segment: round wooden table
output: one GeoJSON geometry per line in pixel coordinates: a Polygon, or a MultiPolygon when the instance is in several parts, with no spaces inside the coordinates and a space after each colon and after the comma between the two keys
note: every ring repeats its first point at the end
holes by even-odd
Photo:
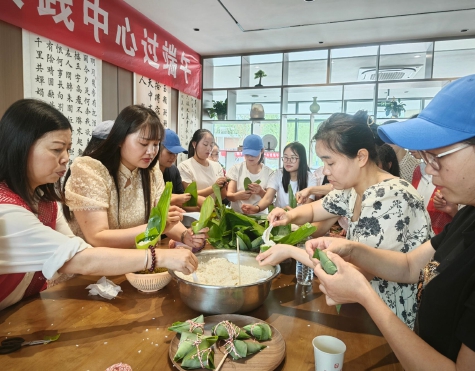
{"type": "MultiPolygon", "coordinates": [[[[152,294],[139,293],[123,276],[108,277],[124,290],[113,301],[89,295],[86,286],[97,281],[101,277],[79,276],[51,288],[34,297],[16,304],[0,312],[0,341],[6,337],[21,336],[27,341],[41,339],[46,335],[62,334],[58,341],[45,345],[27,346],[14,353],[0,356],[1,370],[25,370],[104,370],[113,364],[121,362],[129,364],[133,370],[173,370],[173,365],[169,359],[168,350],[171,340],[176,334],[166,330],[173,322],[193,318],[200,314],[187,307],[181,300],[174,280],[162,290],[152,294]]],[[[315,370],[312,340],[316,335],[333,335],[344,341],[347,347],[343,370],[402,370],[401,366],[387,343],[364,309],[357,304],[345,304],[338,315],[334,307],[327,306],[315,279],[312,286],[304,287],[296,285],[294,260],[281,263],[282,274],[273,281],[271,292],[262,306],[246,314],[270,323],[281,333],[286,342],[286,357],[276,370],[303,371],[315,370]]]]}

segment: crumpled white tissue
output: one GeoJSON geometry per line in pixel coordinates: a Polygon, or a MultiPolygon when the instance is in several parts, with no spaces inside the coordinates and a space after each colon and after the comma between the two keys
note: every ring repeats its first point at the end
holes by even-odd
{"type": "Polygon", "coordinates": [[[99,295],[107,299],[112,299],[116,297],[122,290],[120,286],[115,284],[104,276],[95,284],[91,284],[86,287],[86,289],[90,289],[89,295],[99,295]]]}

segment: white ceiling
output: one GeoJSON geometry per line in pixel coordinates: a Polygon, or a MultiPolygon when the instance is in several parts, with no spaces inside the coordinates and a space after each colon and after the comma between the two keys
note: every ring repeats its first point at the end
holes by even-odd
{"type": "Polygon", "coordinates": [[[392,0],[317,0],[310,2],[303,0],[132,0],[124,0],[129,4],[203,56],[209,56],[289,50],[308,49],[341,45],[363,44],[450,37],[475,36],[475,0],[392,0]],[[469,30],[461,34],[461,29],[469,30]],[[201,30],[197,32],[193,28],[201,30]]]}

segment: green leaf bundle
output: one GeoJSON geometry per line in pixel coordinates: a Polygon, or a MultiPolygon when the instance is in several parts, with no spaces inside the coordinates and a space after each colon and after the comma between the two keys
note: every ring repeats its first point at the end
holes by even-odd
{"type": "Polygon", "coordinates": [[[257,339],[257,340],[262,341],[270,340],[272,337],[272,331],[270,327],[267,323],[257,323],[255,324],[247,325],[242,328],[249,334],[257,339]]]}
{"type": "Polygon", "coordinates": [[[181,366],[187,369],[199,369],[204,368],[208,369],[213,370],[215,369],[214,360],[214,352],[211,347],[215,343],[211,344],[204,338],[198,345],[198,347],[194,346],[189,353],[186,354],[182,361],[181,366]]]}
{"type": "Polygon", "coordinates": [[[199,231],[207,226],[210,219],[213,213],[214,209],[214,199],[210,196],[208,196],[201,207],[199,220],[192,223],[192,229],[195,234],[199,233],[199,231]]]}
{"type": "Polygon", "coordinates": [[[248,187],[250,183],[260,184],[261,182],[261,180],[259,179],[254,182],[252,182],[252,180],[248,177],[247,176],[244,180],[244,188],[246,191],[250,189],[248,187]]]}
{"type": "Polygon", "coordinates": [[[218,336],[219,339],[228,339],[231,337],[234,339],[249,339],[250,337],[246,332],[238,326],[228,321],[222,321],[212,328],[211,333],[214,335],[218,336]]]}
{"type": "Polygon", "coordinates": [[[278,240],[277,242],[281,244],[286,244],[295,246],[296,245],[310,236],[318,229],[310,223],[305,223],[304,225],[300,226],[297,230],[278,240]]]}
{"type": "Polygon", "coordinates": [[[292,208],[296,208],[297,206],[297,202],[293,192],[292,186],[289,183],[288,187],[289,201],[289,206],[292,208]]]}
{"type": "Polygon", "coordinates": [[[135,240],[137,249],[145,249],[151,245],[153,246],[158,240],[165,229],[169,209],[170,205],[173,186],[171,182],[167,182],[163,192],[156,206],[151,209],[149,218],[145,232],[142,233],[136,236],[135,240]]]}
{"type": "Polygon", "coordinates": [[[191,197],[188,201],[183,204],[183,206],[197,206],[198,204],[198,200],[197,185],[195,181],[194,181],[188,185],[184,191],[184,193],[188,193],[192,196],[191,197]]]}
{"type": "MultiPolygon", "coordinates": [[[[333,275],[338,271],[336,265],[329,259],[327,255],[323,250],[317,249],[314,252],[313,258],[318,259],[320,262],[324,271],[329,275],[333,275]]],[[[337,313],[339,313],[341,308],[341,304],[336,304],[337,313]]]]}
{"type": "Polygon", "coordinates": [[[203,314],[193,319],[183,322],[177,321],[179,322],[174,322],[168,329],[168,330],[177,332],[178,333],[186,332],[190,332],[198,334],[203,334],[204,320],[203,314]]]}

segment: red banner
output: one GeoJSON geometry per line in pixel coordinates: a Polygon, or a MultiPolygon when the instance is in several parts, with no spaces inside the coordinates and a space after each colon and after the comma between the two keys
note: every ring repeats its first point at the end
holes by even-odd
{"type": "Polygon", "coordinates": [[[118,0],[2,0],[0,7],[0,19],[17,26],[86,53],[113,64],[153,79],[197,98],[201,98],[201,71],[200,56],[194,51],[125,2],[118,0]]]}

